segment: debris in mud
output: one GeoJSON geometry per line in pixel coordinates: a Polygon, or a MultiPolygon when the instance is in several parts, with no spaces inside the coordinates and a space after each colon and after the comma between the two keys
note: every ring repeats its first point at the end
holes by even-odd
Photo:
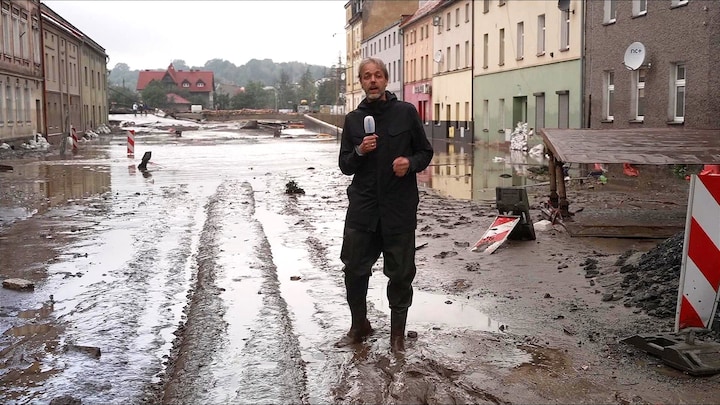
{"type": "Polygon", "coordinates": [[[632,257],[636,252],[632,251],[625,252],[616,263],[620,268],[620,273],[625,274],[621,283],[622,292],[625,307],[639,307],[649,315],[661,318],[671,318],[675,316],[677,301],[684,240],[684,232],[681,232],[660,243],[654,248],[642,255],[636,263],[628,262],[628,258],[632,257]]]}
{"type": "Polygon", "coordinates": [[[28,280],[17,278],[11,278],[3,280],[2,284],[3,288],[15,290],[22,291],[34,290],[34,283],[28,280]]]}
{"type": "Polygon", "coordinates": [[[91,346],[87,346],[70,344],[65,347],[65,351],[73,351],[87,354],[91,357],[98,359],[101,357],[101,351],[99,347],[91,346]]]}
{"type": "Polygon", "coordinates": [[[291,180],[286,184],[286,188],[285,193],[288,194],[305,194],[305,193],[304,189],[300,188],[294,180],[291,180]]]}
{"type": "MultiPolygon", "coordinates": [[[[644,312],[653,317],[664,319],[673,319],[676,315],[678,293],[684,243],[684,232],[680,232],[665,240],[652,249],[644,253],[633,250],[629,250],[622,254],[615,263],[623,277],[619,287],[610,289],[603,294],[602,301],[616,301],[623,300],[624,307],[635,307],[634,313],[644,312]]],[[[717,312],[711,330],[698,334],[720,342],[720,317],[717,312]]]]}

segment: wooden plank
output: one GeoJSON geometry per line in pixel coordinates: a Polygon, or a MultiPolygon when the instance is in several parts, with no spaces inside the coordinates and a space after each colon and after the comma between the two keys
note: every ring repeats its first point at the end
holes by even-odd
{"type": "Polygon", "coordinates": [[[684,164],[720,164],[720,129],[647,128],[633,129],[563,129],[541,128],[539,131],[546,145],[558,161],[569,163],[623,163],[661,165],[684,164]]]}

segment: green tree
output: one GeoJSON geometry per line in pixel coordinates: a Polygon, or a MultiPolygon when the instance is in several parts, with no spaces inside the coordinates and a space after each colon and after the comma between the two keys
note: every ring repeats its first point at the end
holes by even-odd
{"type": "Polygon", "coordinates": [[[167,94],[171,92],[168,87],[168,86],[158,81],[153,80],[141,91],[143,102],[149,106],[155,108],[166,108],[168,104],[167,101],[167,94]]]}
{"type": "Polygon", "coordinates": [[[109,105],[119,107],[125,107],[130,108],[134,102],[138,100],[140,97],[136,91],[121,86],[109,85],[108,88],[108,97],[109,105]]]}
{"type": "Polygon", "coordinates": [[[281,71],[279,83],[278,88],[278,109],[288,108],[288,106],[297,104],[297,97],[294,84],[291,83],[289,75],[288,75],[285,70],[281,71]]]}
{"type": "Polygon", "coordinates": [[[302,76],[299,83],[298,94],[299,99],[304,99],[311,103],[316,101],[317,88],[316,87],[315,82],[309,68],[309,66],[306,71],[302,76]]]}
{"type": "Polygon", "coordinates": [[[230,96],[227,94],[219,94],[215,93],[214,100],[215,108],[219,110],[223,110],[230,109],[231,107],[230,101],[230,96]]]}
{"type": "Polygon", "coordinates": [[[336,104],[338,96],[339,90],[339,84],[337,78],[324,80],[319,83],[318,87],[316,104],[321,105],[332,105],[336,104]]]}

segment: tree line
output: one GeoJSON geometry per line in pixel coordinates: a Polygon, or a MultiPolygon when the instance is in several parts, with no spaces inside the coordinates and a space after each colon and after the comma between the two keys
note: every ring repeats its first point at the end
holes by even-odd
{"type": "MultiPolygon", "coordinates": [[[[295,62],[275,63],[269,59],[262,60],[252,59],[245,65],[237,66],[225,60],[214,59],[207,62],[201,67],[189,67],[184,60],[176,59],[172,63],[176,70],[185,70],[196,69],[213,72],[216,86],[214,97],[214,109],[295,109],[301,100],[306,100],[311,107],[318,108],[322,105],[330,105],[342,103],[341,95],[344,91],[344,83],[338,76],[339,71],[328,67],[295,62]]],[[[136,91],[137,83],[140,70],[131,70],[126,63],[118,63],[109,73],[108,82],[109,90],[108,95],[111,106],[129,108],[134,102],[141,100],[152,108],[165,108],[168,93],[175,93],[195,104],[202,104],[200,97],[195,96],[186,89],[175,87],[170,88],[158,82],[152,82],[141,92],[136,91]]],[[[152,70],[165,70],[166,67],[152,70]]]]}

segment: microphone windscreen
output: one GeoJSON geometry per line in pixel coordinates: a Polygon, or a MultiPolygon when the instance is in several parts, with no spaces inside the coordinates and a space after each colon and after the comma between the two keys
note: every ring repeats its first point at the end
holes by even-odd
{"type": "Polygon", "coordinates": [[[366,116],[364,119],[364,125],[365,133],[368,134],[374,134],[375,132],[375,121],[373,116],[366,116]]]}

